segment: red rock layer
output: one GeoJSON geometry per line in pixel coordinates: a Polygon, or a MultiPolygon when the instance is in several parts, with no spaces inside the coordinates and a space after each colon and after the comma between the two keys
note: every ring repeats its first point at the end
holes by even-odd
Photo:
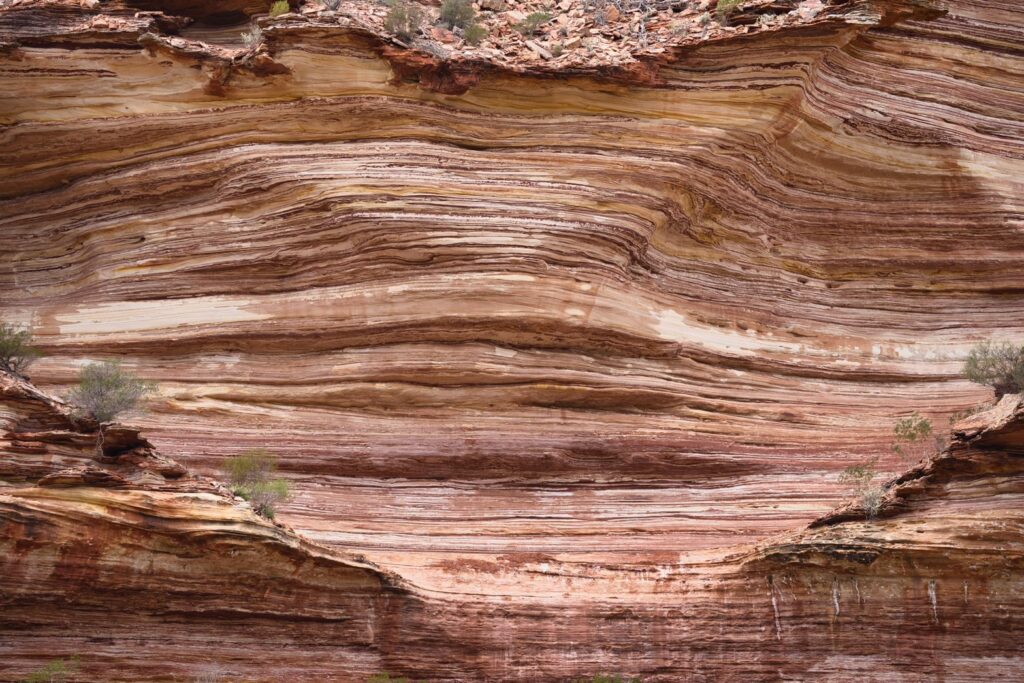
{"type": "Polygon", "coordinates": [[[978,681],[1013,675],[1020,663],[1024,570],[1024,396],[1013,395],[958,429],[950,450],[888,483],[882,518],[871,521],[822,521],[813,529],[776,538],[753,550],[732,553],[664,553],[635,564],[572,563],[535,552],[501,556],[495,561],[449,561],[444,570],[465,580],[471,574],[484,591],[454,593],[443,583],[413,585],[362,560],[304,542],[286,528],[264,523],[215,484],[180,470],[168,475],[174,485],[161,484],[145,461],[172,462],[150,451],[103,458],[87,447],[79,457],[92,472],[108,472],[109,480],[73,481],[81,465],[39,478],[39,462],[60,469],[73,459],[69,435],[88,436],[88,429],[67,422],[60,407],[21,383],[2,380],[5,460],[33,442],[36,462],[5,473],[7,484],[0,492],[0,655],[9,681],[56,654],[78,654],[83,680],[159,680],[215,673],[236,680],[359,680],[385,668],[436,681],[557,680],[601,670],[628,671],[650,681],[898,678],[902,680],[978,681]]]}
{"type": "Polygon", "coordinates": [[[248,676],[285,681],[288,669],[304,670],[315,660],[316,642],[329,642],[332,656],[344,658],[346,676],[370,675],[383,667],[378,632],[388,633],[407,595],[399,579],[358,558],[331,552],[300,539],[289,528],[265,522],[217,483],[197,476],[159,454],[133,430],[115,426],[106,430],[107,454],[96,454],[96,428],[73,418],[63,405],[36,391],[31,385],[0,374],[0,453],[3,457],[0,489],[0,680],[15,681],[60,653],[82,660],[74,680],[169,680],[228,670],[241,661],[248,676]],[[253,650],[275,651],[275,669],[253,661],[253,650]]]}

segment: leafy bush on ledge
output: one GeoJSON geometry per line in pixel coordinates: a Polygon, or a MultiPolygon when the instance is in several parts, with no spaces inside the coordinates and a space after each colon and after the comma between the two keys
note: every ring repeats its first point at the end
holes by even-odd
{"type": "Polygon", "coordinates": [[[23,328],[7,323],[0,322],[0,368],[17,376],[23,376],[24,371],[41,355],[36,349],[31,346],[32,332],[28,327],[23,328]]]}
{"type": "Polygon", "coordinates": [[[404,677],[393,677],[386,673],[379,673],[370,677],[367,681],[367,683],[417,683],[415,680],[404,677]]]}
{"type": "Polygon", "coordinates": [[[933,434],[932,422],[915,411],[913,414],[896,422],[893,433],[894,441],[892,447],[893,452],[906,459],[919,459],[932,454],[938,450],[941,438],[933,434]]]}
{"type": "Polygon", "coordinates": [[[66,683],[70,681],[77,668],[78,664],[77,657],[72,657],[69,662],[62,659],[56,659],[30,674],[27,678],[21,680],[20,683],[66,683]]]}
{"type": "Polygon", "coordinates": [[[476,17],[474,9],[470,0],[443,0],[440,11],[439,18],[442,23],[451,29],[456,27],[464,29],[474,23],[476,17]]]}
{"type": "Polygon", "coordinates": [[[1020,346],[1005,342],[998,343],[986,341],[978,344],[972,348],[963,366],[962,372],[964,377],[970,381],[992,387],[998,399],[1006,394],[1021,393],[1024,389],[1024,345],[1020,346]]]}
{"type": "Polygon", "coordinates": [[[88,364],[80,371],[79,384],[68,395],[68,401],[75,406],[80,413],[93,418],[101,424],[113,421],[118,415],[135,409],[145,397],[156,390],[155,384],[141,380],[128,371],[123,369],[117,360],[88,364]]]}
{"type": "Polygon", "coordinates": [[[227,469],[233,493],[250,502],[254,512],[267,519],[274,519],[276,506],[286,500],[290,494],[287,480],[272,478],[276,470],[276,456],[264,449],[252,449],[228,460],[227,469]]]}
{"type": "Polygon", "coordinates": [[[384,27],[388,31],[407,41],[411,40],[419,30],[424,20],[423,13],[415,4],[401,0],[389,0],[390,8],[385,18],[384,27]]]}
{"type": "Polygon", "coordinates": [[[552,18],[551,14],[544,12],[534,12],[527,16],[525,20],[515,26],[516,30],[525,36],[534,34],[541,26],[552,18]]]}
{"type": "Polygon", "coordinates": [[[850,466],[843,470],[839,477],[839,482],[851,486],[859,497],[862,506],[868,519],[875,518],[880,510],[884,494],[882,487],[871,484],[877,474],[875,467],[876,460],[872,460],[859,464],[850,466]]]}
{"type": "Polygon", "coordinates": [[[718,0],[716,12],[720,21],[724,21],[728,19],[729,15],[742,4],[746,0],[718,0]]]}
{"type": "Polygon", "coordinates": [[[463,30],[463,39],[470,45],[477,45],[487,36],[488,32],[486,28],[476,23],[471,23],[463,30]]]}

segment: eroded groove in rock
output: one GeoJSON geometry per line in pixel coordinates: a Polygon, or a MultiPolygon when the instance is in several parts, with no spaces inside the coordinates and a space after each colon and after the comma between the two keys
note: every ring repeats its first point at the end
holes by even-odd
{"type": "MultiPolygon", "coordinates": [[[[889,452],[893,419],[918,409],[938,424],[987,395],[958,377],[961,358],[979,338],[1024,338],[1024,195],[1020,141],[1024,132],[1020,7],[1004,0],[955,0],[935,9],[911,2],[833,3],[814,21],[680,46],[659,58],[569,71],[458,59],[442,63],[312,12],[265,24],[266,50],[248,57],[220,26],[260,10],[241,1],[207,17],[197,3],[105,3],[93,8],[35,0],[0,10],[0,167],[0,302],[4,319],[31,322],[45,355],[32,377],[53,391],[71,384],[83,360],[116,355],[162,388],[140,425],[155,448],[208,475],[245,448],[271,447],[297,492],[280,517],[311,539],[360,553],[413,582],[432,604],[391,635],[344,673],[394,669],[445,680],[560,678],[611,669],[677,679],[754,680],[772,670],[807,677],[835,674],[857,640],[848,628],[830,649],[818,638],[847,622],[830,617],[834,584],[848,600],[847,566],[826,553],[818,569],[772,567],[737,580],[730,549],[812,522],[846,497],[834,477],[842,467],[877,454],[888,472],[901,468],[889,452]],[[730,629],[753,656],[745,660],[704,639],[730,629]],[[786,659],[794,631],[811,660],[786,659]],[[747,633],[749,604],[759,604],[757,634],[747,633]],[[466,619],[483,625],[471,638],[461,631],[466,619]],[[465,653],[443,649],[467,636],[465,653]]],[[[894,600],[851,629],[873,629],[897,608],[905,616],[882,629],[913,628],[927,644],[947,625],[929,603],[929,579],[940,597],[973,558],[969,550],[943,575],[886,575],[868,588],[894,600]]],[[[945,639],[925,656],[879,661],[877,651],[857,653],[857,670],[971,681],[978,641],[945,639]]],[[[1017,475],[1002,471],[928,503],[966,520],[951,527],[968,533],[987,496],[1017,475]]],[[[11,440],[5,468],[45,477],[34,439],[11,440]]],[[[894,563],[909,568],[926,549],[894,540],[894,563]]],[[[973,629],[993,617],[991,601],[957,624],[973,629]]],[[[31,515],[48,516],[80,500],[70,493],[31,515]]],[[[868,553],[841,523],[835,541],[868,553]]],[[[314,672],[292,659],[274,674],[314,672]]],[[[999,634],[1020,632],[1013,619],[998,623],[999,634]]],[[[100,484],[97,472],[62,483],[100,484]]],[[[68,534],[80,523],[71,518],[53,533],[68,534]]],[[[139,658],[135,676],[157,675],[139,658]]],[[[73,456],[48,445],[57,463],[73,456]]]]}

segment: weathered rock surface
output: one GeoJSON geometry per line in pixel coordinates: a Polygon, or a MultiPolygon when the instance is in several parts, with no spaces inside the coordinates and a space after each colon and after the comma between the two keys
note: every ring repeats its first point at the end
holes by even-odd
{"type": "MultiPolygon", "coordinates": [[[[86,467],[119,479],[113,486],[95,479],[72,486],[49,487],[32,466],[6,473],[8,485],[0,490],[0,656],[12,674],[59,653],[78,653],[84,680],[170,680],[173,676],[220,672],[244,680],[361,680],[374,671],[397,670],[434,680],[557,680],[593,670],[627,670],[653,680],[893,679],[970,681],[1013,676],[1020,665],[1024,599],[1024,396],[1012,395],[956,432],[950,449],[889,483],[885,514],[874,521],[819,522],[817,528],[781,536],[747,552],[661,553],[638,563],[610,565],[522,553],[486,560],[450,561],[445,567],[456,586],[473,576],[480,592],[468,593],[423,576],[417,586],[356,557],[318,547],[258,518],[215,484],[185,472],[174,473],[175,486],[160,485],[142,463],[92,461],[86,467]]],[[[4,457],[17,452],[30,425],[37,460],[61,468],[74,458],[60,406],[0,377],[4,414],[4,457]]]]}
{"type": "MultiPolygon", "coordinates": [[[[917,409],[939,423],[987,395],[957,378],[960,357],[978,338],[1024,338],[1022,9],[1008,0],[830,3],[827,11],[747,33],[734,30],[644,56],[579,58],[565,69],[457,47],[447,61],[376,36],[373,25],[301,12],[264,24],[265,45],[257,51],[188,3],[71,3],[22,1],[0,8],[0,304],[4,318],[32,323],[47,357],[33,368],[33,378],[52,390],[70,383],[84,360],[116,355],[162,388],[140,425],[156,448],[196,472],[215,474],[224,458],[254,446],[275,450],[298,493],[279,517],[308,539],[369,558],[383,573],[346,565],[271,596],[273,616],[224,616],[251,609],[258,577],[216,555],[236,539],[274,577],[286,574],[284,532],[243,515],[193,475],[145,469],[159,459],[138,434],[124,438],[137,463],[93,462],[88,427],[49,415],[3,447],[4,519],[40,519],[40,549],[17,569],[38,574],[4,583],[4,656],[16,676],[55,654],[80,654],[88,671],[130,681],[197,673],[192,649],[216,641],[209,658],[245,680],[352,679],[386,668],[434,680],[557,680],[602,670],[644,674],[646,680],[864,679],[987,680],[1016,670],[1019,527],[1014,430],[971,452],[998,453],[953,485],[913,483],[937,494],[897,500],[881,522],[825,525],[755,553],[750,545],[818,519],[847,495],[834,481],[841,467],[877,454],[891,473],[905,469],[888,454],[893,419],[917,409]],[[45,559],[94,526],[105,568],[99,594],[125,614],[138,647],[124,644],[124,630],[89,642],[93,628],[112,621],[64,594],[45,559]],[[413,607],[322,606],[324,585],[367,585],[388,571],[414,586],[413,607]],[[171,605],[196,584],[192,609],[169,621],[150,603],[110,595],[124,574],[171,605]],[[306,604],[357,620],[362,636],[306,618],[306,604]],[[193,571],[155,561],[166,546],[169,556],[201,556],[193,571]],[[958,613],[947,600],[965,579],[969,598],[958,613]],[[831,547],[865,558],[881,546],[888,560],[864,565],[831,547]],[[135,540],[120,540],[126,510],[147,511],[129,524],[135,540]],[[203,612],[215,592],[232,606],[203,612]],[[870,597],[844,608],[853,589],[870,597]]],[[[4,411],[32,412],[33,399],[5,397],[4,411]]],[[[224,11],[255,13],[241,1],[224,11]]]]}
{"type": "Polygon", "coordinates": [[[108,429],[107,442],[121,434],[134,434],[135,446],[112,457],[95,453],[95,432],[70,417],[63,405],[0,372],[0,453],[3,457],[0,492],[0,680],[15,680],[58,654],[81,657],[81,680],[164,680],[234,669],[255,680],[287,680],[289,670],[315,671],[317,642],[329,643],[331,656],[345,659],[340,669],[350,676],[371,674],[383,668],[378,631],[389,632],[389,621],[397,618],[407,595],[399,578],[361,559],[311,544],[286,527],[265,522],[216,482],[194,475],[158,453],[133,430],[108,429]],[[275,650],[273,667],[267,668],[253,652],[275,650]],[[291,655],[275,646],[290,642],[291,655]]]}

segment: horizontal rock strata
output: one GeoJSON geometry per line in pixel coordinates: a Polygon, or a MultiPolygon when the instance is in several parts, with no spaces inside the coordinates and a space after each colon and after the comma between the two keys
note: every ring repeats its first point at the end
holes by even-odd
{"type": "MultiPolygon", "coordinates": [[[[458,56],[442,62],[360,28],[306,13],[264,23],[265,46],[249,53],[236,40],[256,9],[238,1],[213,18],[189,4],[23,2],[0,9],[0,307],[3,319],[31,323],[45,357],[31,369],[41,387],[62,392],[86,360],[117,356],[161,390],[123,438],[125,451],[95,462],[89,428],[59,410],[4,438],[4,520],[46,519],[36,577],[5,582],[5,653],[20,675],[52,654],[80,654],[90,672],[119,661],[127,681],[196,673],[198,663],[177,656],[193,638],[226,643],[208,658],[246,681],[362,675],[385,669],[434,680],[557,680],[604,670],[639,674],[654,681],[899,676],[904,680],[986,680],[1015,666],[1012,588],[1020,567],[993,559],[994,548],[1016,548],[1009,508],[1016,474],[990,464],[915,506],[893,498],[892,516],[865,526],[851,507],[776,551],[749,549],[819,518],[849,495],[835,480],[839,469],[878,454],[889,473],[906,469],[889,451],[893,420],[917,410],[939,425],[988,395],[957,377],[963,355],[977,339],[1024,339],[1021,8],[1009,0],[843,3],[805,23],[676,46],[659,57],[559,71],[458,56]],[[264,615],[237,615],[258,593],[227,588],[260,581],[215,555],[237,541],[276,578],[303,542],[242,514],[199,475],[217,475],[225,459],[253,446],[274,450],[297,493],[278,518],[325,547],[264,615]],[[156,650],[86,640],[112,598],[119,566],[139,574],[154,551],[205,556],[192,574],[170,561],[137,585],[160,586],[156,600],[179,605],[193,576],[218,575],[172,629],[142,597],[134,630],[156,650]],[[75,598],[71,631],[58,629],[53,551],[86,527],[112,549],[96,597],[75,598]],[[388,571],[414,586],[415,596],[372,608],[388,571]],[[317,651],[310,643],[323,612],[352,615],[317,651]],[[221,590],[236,641],[200,605],[221,590]],[[126,511],[148,508],[132,542],[118,540],[126,511]],[[882,544],[891,559],[879,564],[858,561],[882,544]],[[333,557],[357,551],[380,571],[333,557]],[[946,568],[923,546],[933,541],[949,557],[946,568]],[[969,591],[962,609],[950,601],[964,579],[969,591]],[[985,530],[1006,523],[1008,541],[985,530]],[[160,464],[155,448],[182,465],[160,464]]],[[[2,409],[25,417],[39,406],[15,390],[2,409]]],[[[987,449],[1017,453],[1017,436],[987,449]]],[[[8,545],[29,531],[5,531],[8,545]]]]}
{"type": "MultiPolygon", "coordinates": [[[[1009,394],[997,407],[959,428],[949,450],[887,484],[886,505],[880,520],[839,522],[837,517],[742,552],[662,553],[635,563],[572,562],[541,553],[505,554],[493,561],[448,559],[442,566],[457,584],[472,575],[481,593],[452,592],[452,583],[413,573],[412,584],[365,561],[304,542],[288,529],[261,521],[215,483],[181,471],[166,475],[178,485],[161,486],[131,452],[107,462],[96,454],[86,466],[120,480],[58,484],[26,468],[22,482],[0,489],[0,546],[2,553],[0,656],[14,671],[59,652],[80,652],[82,674],[98,680],[116,665],[115,680],[165,680],[173,674],[224,673],[247,680],[314,680],[335,676],[351,681],[388,668],[435,680],[560,680],[569,675],[623,666],[649,680],[769,680],[777,676],[803,678],[898,677],[904,680],[985,680],[1019,664],[1024,553],[1021,533],[1024,490],[1024,397],[1009,394]]],[[[85,436],[83,429],[39,431],[44,418],[60,421],[59,405],[26,393],[23,383],[4,383],[5,459],[25,440],[23,429],[31,424],[39,460],[49,462],[68,452],[68,433],[85,436]]]]}
{"type": "Polygon", "coordinates": [[[343,658],[345,674],[369,676],[383,667],[379,640],[399,614],[407,593],[399,578],[357,557],[334,553],[297,537],[290,529],[263,521],[216,482],[197,476],[156,452],[132,430],[108,428],[107,443],[126,432],[136,435],[137,446],[113,456],[95,453],[96,432],[68,417],[66,408],[23,382],[0,376],[3,471],[0,489],[0,659],[4,664],[0,680],[12,680],[64,651],[80,658],[83,680],[163,680],[242,667],[249,676],[282,681],[290,670],[314,670],[316,642],[323,642],[333,657],[343,658]],[[257,649],[276,652],[274,674],[252,656],[257,649]]]}

